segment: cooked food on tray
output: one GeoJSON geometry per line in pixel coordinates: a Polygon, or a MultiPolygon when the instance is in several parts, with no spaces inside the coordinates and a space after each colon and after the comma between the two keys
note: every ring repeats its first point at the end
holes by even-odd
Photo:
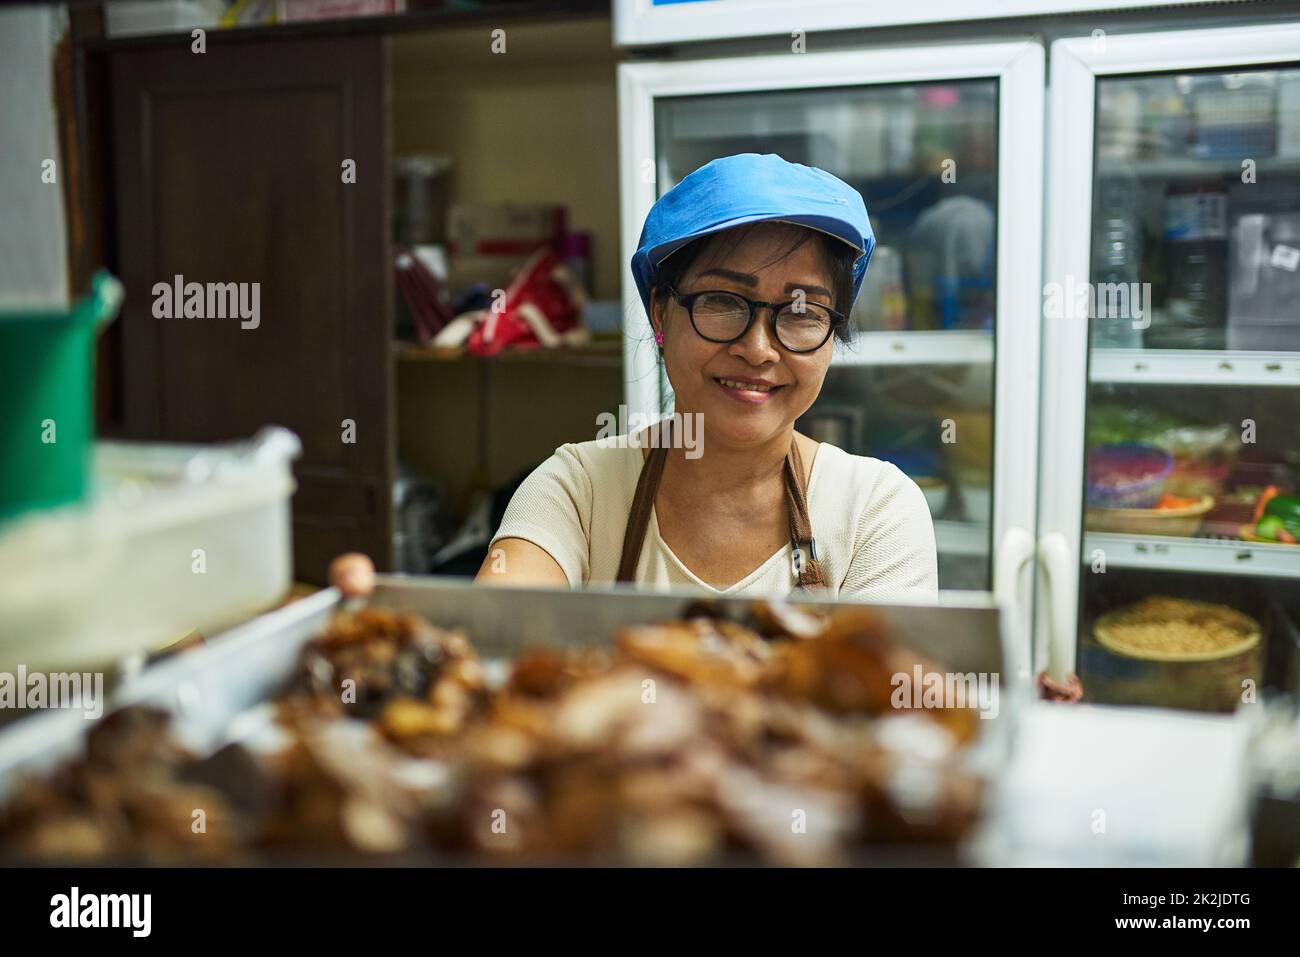
{"type": "Polygon", "coordinates": [[[480,659],[466,632],[439,628],[413,615],[375,609],[338,614],[324,633],[305,646],[295,678],[273,703],[235,719],[228,743],[209,754],[191,753],[166,713],[140,708],[120,710],[89,731],[85,755],[45,778],[25,781],[0,811],[0,844],[23,858],[250,862],[292,855],[416,855],[416,859],[685,864],[754,859],[786,864],[836,864],[874,845],[924,841],[951,847],[970,830],[980,807],[982,783],[963,760],[981,722],[972,706],[901,711],[890,706],[895,675],[941,670],[896,642],[878,614],[864,608],[822,612],[758,602],[743,624],[718,616],[702,604],[681,620],[621,629],[605,649],[534,648],[508,663],[480,659]]]}

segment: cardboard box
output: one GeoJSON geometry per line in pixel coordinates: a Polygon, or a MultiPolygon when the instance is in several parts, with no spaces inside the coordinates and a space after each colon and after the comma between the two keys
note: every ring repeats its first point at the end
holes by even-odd
{"type": "Polygon", "coordinates": [[[457,291],[474,282],[485,282],[492,288],[504,288],[527,259],[540,248],[549,246],[557,250],[566,225],[566,207],[555,205],[502,204],[453,204],[449,210],[447,236],[451,261],[450,286],[457,291]]]}

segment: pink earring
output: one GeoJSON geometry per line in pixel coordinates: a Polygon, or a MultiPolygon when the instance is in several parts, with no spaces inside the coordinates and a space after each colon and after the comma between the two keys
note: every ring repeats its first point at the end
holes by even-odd
{"type": "Polygon", "coordinates": [[[661,330],[655,330],[654,334],[654,338],[657,345],[658,346],[662,347],[664,343],[664,338],[663,334],[661,330]]]}

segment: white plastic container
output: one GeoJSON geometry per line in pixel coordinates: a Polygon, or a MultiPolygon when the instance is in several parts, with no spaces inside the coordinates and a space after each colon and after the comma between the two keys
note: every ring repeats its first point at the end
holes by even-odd
{"type": "Polygon", "coordinates": [[[270,608],[288,592],[292,575],[290,500],[295,485],[289,464],[302,450],[298,438],[284,429],[266,428],[250,441],[209,447],[105,442],[96,444],[93,493],[89,506],[65,508],[23,519],[0,530],[0,671],[13,673],[20,664],[29,671],[101,670],[131,655],[164,647],[194,630],[209,632],[270,608]]]}

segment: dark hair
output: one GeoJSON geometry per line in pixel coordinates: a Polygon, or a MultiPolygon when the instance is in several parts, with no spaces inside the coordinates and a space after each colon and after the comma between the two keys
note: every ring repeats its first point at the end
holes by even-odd
{"type": "MultiPolygon", "coordinates": [[[[853,267],[858,253],[850,245],[825,233],[809,228],[792,229],[792,239],[763,268],[784,260],[811,240],[819,241],[829,270],[832,308],[848,317],[853,297],[853,267]]],[[[725,244],[719,252],[722,256],[731,253],[745,240],[753,227],[766,224],[759,222],[696,238],[679,248],[658,264],[651,278],[651,304],[661,296],[668,296],[667,287],[679,288],[680,281],[706,247],[714,243],[725,244]]],[[[847,319],[833,329],[833,338],[846,342],[850,341],[850,328],[847,319]]]]}

